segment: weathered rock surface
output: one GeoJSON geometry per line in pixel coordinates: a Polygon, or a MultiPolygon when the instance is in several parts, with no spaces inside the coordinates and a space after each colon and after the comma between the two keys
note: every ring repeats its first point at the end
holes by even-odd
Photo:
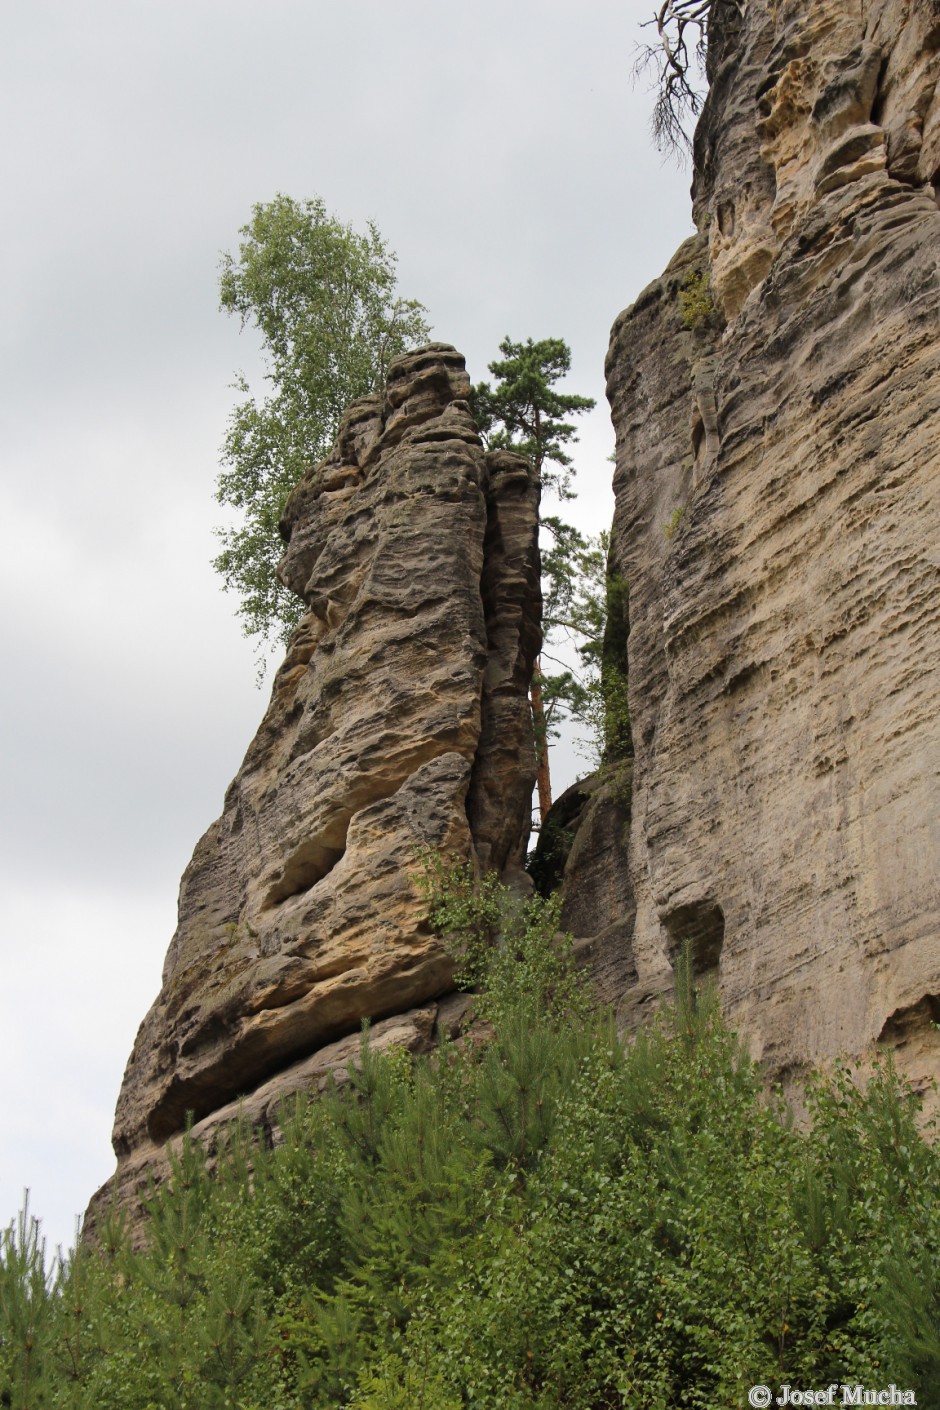
{"type": "MultiPolygon", "coordinates": [[[[192,1136],[202,1144],[211,1160],[229,1139],[235,1122],[251,1128],[257,1138],[276,1145],[281,1137],[279,1122],[282,1106],[297,1097],[314,1097],[323,1093],[329,1081],[341,1088],[348,1080],[349,1069],[359,1063],[361,1034],[356,1032],[319,1048],[311,1055],[287,1066],[243,1097],[224,1104],[191,1126],[192,1136]]],[[[120,1162],[115,1176],[95,1194],[86,1212],[82,1236],[93,1239],[101,1217],[115,1199],[130,1217],[132,1241],[139,1246],[145,1240],[144,1201],[152,1181],[159,1183],[171,1172],[170,1153],[179,1153],[184,1138],[181,1132],[162,1143],[145,1141],[120,1162]]],[[[375,1054],[396,1050],[419,1055],[434,1051],[441,1029],[451,1038],[462,1042],[465,1016],[471,1001],[468,995],[455,993],[375,1023],[368,1030],[369,1049],[375,1054]]]]}
{"type": "MultiPolygon", "coordinates": [[[[867,0],[832,7],[801,0],[716,0],[708,98],[695,142],[694,204],[699,231],[614,325],[607,372],[617,443],[613,564],[630,586],[629,665],[634,764],[562,801],[564,914],[599,991],[631,1025],[669,985],[678,949],[689,940],[698,971],[715,976],[726,1011],[777,1075],[888,1043],[915,1082],[940,1076],[940,342],[940,0],[867,0]]],[[[316,1088],[355,1059],[361,1018],[374,1019],[374,1042],[425,1051],[438,1024],[458,1021],[449,962],[424,923],[415,853],[436,848],[512,876],[522,862],[535,769],[527,690],[539,641],[537,487],[521,459],[483,452],[466,403],[470,384],[458,353],[436,343],[393,364],[386,391],[349,409],[331,456],[298,485],[285,511],[283,577],[308,606],[274,685],[270,706],[216,822],[199,844],[181,885],[180,916],[158,999],[142,1026],[128,1066],[115,1123],[116,1189],[128,1204],[191,1113],[209,1145],[237,1112],[270,1129],[285,1095],[316,1088]]]]}
{"type": "Polygon", "coordinates": [[[726,1010],[776,1072],[890,1042],[914,1080],[940,1075],[940,1040],[934,1022],[940,1003],[940,459],[940,96],[940,4],[887,0],[824,7],[800,0],[750,0],[746,7],[723,5],[724,24],[712,47],[712,87],[696,139],[695,210],[701,232],[613,326],[607,383],[617,435],[615,545],[630,592],[630,703],[636,752],[628,865],[637,907],[632,949],[639,993],[666,981],[678,945],[691,937],[700,969],[716,973],[726,1010]],[[708,271],[715,309],[682,312],[681,291],[701,291],[708,271]]]}
{"type": "Polygon", "coordinates": [[[161,993],[141,1026],[125,1075],[113,1130],[120,1190],[131,1191],[192,1112],[201,1134],[233,1113],[242,1096],[248,1113],[268,1122],[281,1096],[317,1082],[328,1068],[346,1061],[363,1018],[378,1020],[377,1038],[399,1027],[403,1044],[416,1049],[432,1039],[437,999],[451,988],[451,963],[423,920],[424,902],[415,881],[421,851],[432,849],[508,874],[522,866],[535,768],[527,690],[541,635],[537,534],[538,486],[526,462],[506,452],[484,454],[466,402],[470,387],[462,358],[450,346],[436,343],[393,362],[384,396],[365,398],[346,413],[332,455],[308,473],[289,500],[281,529],[288,544],[280,575],[307,603],[258,732],[225,799],[224,813],[200,841],[181,884],[178,928],[166,958],[161,993]]]}
{"type": "Polygon", "coordinates": [[[644,1003],[659,996],[659,988],[640,997],[633,955],[635,912],[628,866],[628,851],[632,765],[625,760],[575,783],[555,800],[542,826],[531,869],[538,889],[547,895],[561,886],[562,904],[560,922],[563,931],[574,938],[574,955],[590,981],[599,1005],[619,1006],[624,1022],[639,1021],[644,1003]],[[624,995],[631,994],[629,1014],[623,1007],[624,995]]]}

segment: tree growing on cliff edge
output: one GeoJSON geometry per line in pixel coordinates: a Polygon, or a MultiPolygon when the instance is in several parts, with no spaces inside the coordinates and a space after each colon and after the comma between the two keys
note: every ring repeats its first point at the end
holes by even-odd
{"type": "MultiPolygon", "coordinates": [[[[491,449],[502,445],[530,459],[544,487],[556,493],[561,500],[571,499],[572,459],[564,448],[578,436],[576,427],[564,418],[593,409],[594,399],[559,392],[554,384],[570,371],[571,352],[564,340],[552,339],[514,343],[507,336],[498,347],[504,358],[488,364],[496,383],[479,383],[472,392],[472,406],[477,425],[491,449]]],[[[543,558],[544,599],[543,626],[547,637],[553,627],[562,627],[561,611],[569,618],[576,602],[582,602],[598,546],[559,518],[541,519],[551,541],[543,558]]],[[[538,766],[537,781],[540,817],[545,817],[551,804],[551,782],[547,747],[553,707],[568,696],[573,682],[569,671],[555,676],[544,676],[540,658],[536,663],[530,693],[538,766]]]]}
{"type": "Polygon", "coordinates": [[[662,0],[653,15],[642,27],[656,29],[656,40],[640,45],[635,68],[636,74],[652,70],[656,95],[651,125],[654,142],[661,151],[679,153],[692,147],[686,125],[701,112],[706,84],[706,60],[711,32],[721,10],[741,11],[741,0],[662,0]]]}
{"type": "Polygon", "coordinates": [[[279,193],[272,202],[255,204],[236,257],[226,252],[221,259],[220,307],[260,332],[270,393],[258,402],[241,373],[234,384],[242,397],[231,413],[222,449],[223,468],[217,480],[216,500],[242,514],[239,526],[218,529],[222,547],[213,565],[223,578],[225,589],[237,593],[244,632],[271,644],[288,637],[302,610],[299,600],[278,581],[276,569],[283,550],[277,526],[287,497],[306,467],[328,453],[341,415],[351,401],[380,387],[392,357],[426,340],[430,331],[422,304],[396,294],[395,256],[371,221],[363,235],[328,214],[320,198],[299,201],[279,193]]]}
{"type": "Polygon", "coordinates": [[[561,338],[513,343],[507,336],[498,347],[504,358],[488,364],[496,384],[480,383],[473,389],[472,404],[475,419],[490,448],[506,447],[530,459],[545,488],[553,489],[563,501],[571,497],[572,460],[563,447],[577,438],[577,427],[561,418],[591,410],[596,403],[590,398],[557,392],[554,384],[570,371],[571,356],[569,347],[561,338]]]}

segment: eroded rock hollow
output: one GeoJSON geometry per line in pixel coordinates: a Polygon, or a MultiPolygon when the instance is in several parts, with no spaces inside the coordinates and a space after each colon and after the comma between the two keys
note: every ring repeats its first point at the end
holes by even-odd
{"type": "Polygon", "coordinates": [[[375,1036],[414,1047],[432,1043],[441,1000],[452,989],[450,961],[429,929],[416,876],[428,849],[511,876],[524,862],[535,770],[528,687],[540,642],[538,485],[527,461],[506,452],[485,453],[470,415],[464,359],[448,344],[432,344],[393,362],[384,393],[357,401],[344,417],[331,456],[308,472],[285,507],[282,580],[301,596],[307,609],[275,679],[269,707],[225,800],[224,811],[200,841],[181,882],[178,928],[166,956],[161,993],[139,1029],[117,1106],[113,1141],[120,1165],[111,1189],[130,1200],[146,1171],[160,1169],[163,1147],[192,1114],[200,1135],[233,1116],[240,1098],[254,1120],[271,1120],[281,1099],[350,1059],[362,1018],[376,1021],[375,1036]]]}

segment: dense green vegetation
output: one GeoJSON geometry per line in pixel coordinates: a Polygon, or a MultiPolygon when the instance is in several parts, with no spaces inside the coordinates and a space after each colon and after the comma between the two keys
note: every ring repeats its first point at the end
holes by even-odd
{"type": "Polygon", "coordinates": [[[364,1034],[359,1068],[343,1088],[285,1114],[281,1145],[259,1150],[240,1132],[209,1177],[198,1145],[184,1141],[169,1181],[152,1197],[147,1249],[133,1254],[115,1220],[103,1229],[99,1251],[82,1250],[47,1279],[35,1226],[25,1213],[4,1237],[0,1267],[0,1405],[106,1410],[273,1410],[495,1407],[716,1407],[741,1405],[752,1382],[820,1387],[836,1381],[915,1386],[922,1404],[940,1404],[940,1213],[937,1151],[915,1129],[915,1104],[884,1065],[861,1091],[846,1067],[811,1087],[812,1132],[796,1130],[720,1018],[715,1002],[681,976],[675,1001],[635,1042],[621,1042],[610,1017],[591,1010],[557,930],[554,901],[521,901],[497,886],[431,875],[433,915],[461,949],[464,979],[481,984],[481,1018],[492,1038],[462,1049],[443,1041],[433,1058],[375,1054],[364,1034]]]}
{"type": "Polygon", "coordinates": [[[272,645],[286,642],[301,613],[303,604],[278,581],[277,566],[284,550],[278,526],[288,495],[307,467],[327,454],[344,411],[355,399],[380,388],[392,358],[427,339],[430,331],[422,304],[398,296],[395,271],[396,257],[371,221],[364,235],[328,214],[321,198],[299,201],[279,193],[272,202],[254,204],[250,222],[242,228],[238,256],[223,254],[220,275],[220,307],[260,333],[270,395],[257,402],[242,374],[234,384],[241,396],[230,417],[222,449],[223,468],[217,483],[217,500],[240,515],[239,524],[218,530],[223,548],[213,562],[227,589],[237,594],[244,631],[272,645]]]}

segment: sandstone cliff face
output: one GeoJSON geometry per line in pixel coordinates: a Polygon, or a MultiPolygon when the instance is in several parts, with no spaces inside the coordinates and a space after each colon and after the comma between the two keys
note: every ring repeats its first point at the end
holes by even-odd
{"type": "Polygon", "coordinates": [[[562,904],[560,927],[574,939],[573,953],[591,984],[599,1004],[619,1008],[622,1021],[634,1027],[644,1018],[643,1004],[659,998],[659,988],[641,994],[633,954],[635,910],[627,862],[632,767],[623,760],[614,768],[607,768],[574,784],[555,800],[540,833],[531,869],[536,886],[545,895],[561,886],[562,904]]]}
{"type": "Polygon", "coordinates": [[[636,755],[628,864],[637,907],[633,945],[634,995],[665,982],[678,945],[691,938],[700,970],[716,973],[725,1007],[772,1069],[782,1071],[889,1041],[914,1080],[940,1075],[940,887],[940,711],[940,210],[940,7],[935,0],[868,0],[833,7],[793,0],[728,5],[711,53],[712,87],[695,142],[695,211],[701,232],[613,326],[607,384],[617,433],[615,541],[619,568],[630,584],[630,697],[636,755]],[[703,273],[710,273],[714,311],[704,296],[703,273]]]}
{"type": "Polygon", "coordinates": [[[484,454],[466,403],[470,387],[462,358],[449,345],[433,344],[393,363],[384,395],[365,398],[346,413],[332,454],[297,486],[281,526],[288,543],[280,574],[308,606],[275,680],[267,713],[225,800],[224,813],[200,841],[181,884],[178,928],[166,958],[161,993],[142,1024],[126,1072],[114,1126],[118,1187],[128,1196],[144,1170],[160,1167],[162,1146],[193,1113],[201,1134],[234,1114],[240,1096],[250,1116],[270,1121],[283,1094],[317,1085],[326,1070],[349,1060],[362,1018],[377,1019],[376,1038],[415,1048],[432,1043],[436,1021],[454,1013],[454,1002],[438,1003],[451,987],[451,964],[423,921],[424,903],[415,882],[419,852],[431,848],[510,875],[523,861],[535,768],[527,690],[541,637],[537,536],[538,486],[525,460],[505,452],[484,454]]]}
{"type": "MultiPolygon", "coordinates": [[[[630,585],[629,666],[634,762],[570,795],[558,814],[566,839],[564,916],[599,990],[634,1025],[669,982],[678,948],[690,940],[697,970],[715,976],[726,1011],[775,1073],[889,1043],[916,1082],[940,1075],[940,711],[940,0],[865,0],[830,7],[801,0],[719,0],[710,59],[712,87],[696,138],[694,200],[699,233],[614,325],[607,371],[617,442],[613,566],[630,585]]],[[[316,1087],[354,1059],[361,1017],[373,1018],[375,1043],[426,1049],[436,1026],[460,1021],[449,963],[423,921],[414,854],[431,847],[511,875],[522,861],[535,768],[527,690],[539,641],[537,488],[523,460],[483,451],[469,415],[463,359],[438,343],[393,364],[386,391],[349,409],[331,456],[298,486],[285,511],[283,577],[308,606],[276,679],[269,708],[216,822],[199,844],[181,885],[180,924],[167,958],[162,991],[139,1031],[116,1112],[117,1190],[127,1201],[192,1111],[206,1140],[239,1111],[269,1127],[285,1094],[316,1087]]]]}

